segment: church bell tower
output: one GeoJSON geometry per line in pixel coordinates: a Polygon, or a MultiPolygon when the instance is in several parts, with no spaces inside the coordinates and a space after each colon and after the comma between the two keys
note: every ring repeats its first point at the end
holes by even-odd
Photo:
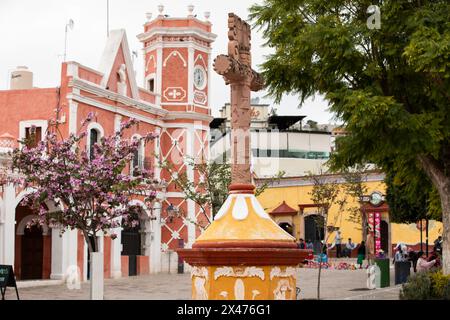
{"type": "Polygon", "coordinates": [[[183,246],[189,248],[201,232],[196,224],[206,224],[205,215],[199,206],[190,200],[185,200],[184,195],[174,182],[180,174],[186,174],[191,181],[197,182],[205,179],[189,164],[192,160],[199,162],[208,160],[209,149],[209,124],[212,119],[209,97],[211,70],[211,46],[216,37],[211,31],[208,11],[204,15],[205,20],[198,19],[194,13],[194,6],[188,6],[188,15],[184,17],[171,17],[164,13],[164,6],[158,6],[159,13],[154,19],[148,12],[143,34],[138,35],[138,39],[142,42],[145,60],[144,71],[144,88],[156,94],[156,105],[168,111],[161,129],[159,143],[159,160],[170,162],[172,167],[171,171],[161,170],[156,178],[164,179],[168,184],[166,195],[161,207],[161,238],[162,262],[163,268],[170,261],[171,269],[177,266],[177,257],[173,250],[183,246]],[[173,216],[168,214],[174,210],[179,214],[173,216]]]}

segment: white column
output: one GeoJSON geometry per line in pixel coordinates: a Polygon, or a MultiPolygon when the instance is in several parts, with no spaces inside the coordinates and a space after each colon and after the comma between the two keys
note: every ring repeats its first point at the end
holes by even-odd
{"type": "Polygon", "coordinates": [[[91,281],[90,292],[91,300],[103,300],[104,290],[104,270],[103,252],[95,252],[91,254],[91,281]]]}
{"type": "MultiPolygon", "coordinates": [[[[187,145],[186,156],[191,158],[195,156],[195,128],[191,125],[186,132],[186,147],[187,145]]],[[[196,230],[196,226],[192,223],[187,223],[188,231],[188,240],[186,244],[185,242],[185,247],[190,248],[195,240],[196,230]]],[[[188,218],[192,221],[196,221],[195,212],[195,202],[189,199],[187,200],[188,210],[188,218]]],[[[188,166],[186,173],[189,181],[193,181],[195,177],[194,174],[194,170],[192,166],[188,166]]],[[[198,160],[194,158],[194,162],[198,160]]]]}
{"type": "Polygon", "coordinates": [[[3,234],[4,238],[0,240],[2,240],[4,247],[4,255],[2,263],[9,265],[14,265],[15,257],[15,193],[15,187],[11,184],[9,184],[4,187],[3,199],[4,205],[4,221],[3,234]]]}
{"type": "MultiPolygon", "coordinates": [[[[163,157],[162,156],[160,145],[161,141],[160,136],[161,132],[161,128],[157,127],[159,128],[155,128],[155,132],[158,136],[154,141],[154,153],[159,157],[155,160],[159,160],[163,157]]],[[[161,178],[161,169],[158,163],[158,161],[156,161],[154,168],[154,178],[158,180],[162,179],[161,178]]]]}
{"type": "Polygon", "coordinates": [[[67,268],[68,268],[67,259],[65,256],[68,252],[67,248],[68,236],[67,232],[60,236],[60,228],[54,227],[52,229],[52,233],[51,238],[52,236],[51,261],[51,270],[50,279],[64,279],[67,268]]]}
{"type": "Polygon", "coordinates": [[[70,267],[71,266],[77,266],[77,262],[78,240],[78,231],[79,230],[76,229],[72,230],[67,230],[65,233],[66,238],[67,236],[67,240],[65,243],[65,249],[66,251],[64,255],[65,256],[66,264],[66,268],[70,267]]]}
{"type": "Polygon", "coordinates": [[[191,43],[188,48],[188,71],[187,69],[188,75],[188,89],[187,87],[188,95],[188,105],[193,105],[193,101],[194,97],[193,93],[194,89],[193,84],[193,80],[194,60],[194,56],[195,52],[193,47],[191,43]]]}
{"type": "MultiPolygon", "coordinates": [[[[111,274],[112,278],[116,279],[122,277],[121,264],[121,251],[122,253],[121,235],[122,227],[118,227],[110,231],[116,235],[116,239],[111,241],[111,274]]],[[[122,116],[117,114],[116,113],[114,120],[114,131],[116,132],[120,130],[120,126],[122,121],[122,116]]],[[[117,218],[118,222],[120,222],[122,218],[117,218]]]]}
{"type": "Polygon", "coordinates": [[[74,102],[71,100],[69,100],[69,133],[73,133],[76,134],[78,128],[77,127],[78,124],[77,119],[78,118],[77,115],[78,103],[74,102]]]}
{"type": "Polygon", "coordinates": [[[158,107],[159,106],[161,105],[162,85],[162,77],[163,57],[163,50],[162,45],[157,47],[156,52],[157,50],[156,59],[157,64],[156,71],[156,87],[155,85],[156,95],[155,103],[158,107]]]}
{"type": "Polygon", "coordinates": [[[159,273],[161,270],[161,226],[160,222],[161,210],[161,203],[155,203],[153,207],[153,213],[157,220],[152,221],[151,245],[150,246],[150,273],[159,273]]]}
{"type": "Polygon", "coordinates": [[[122,250],[121,237],[121,231],[122,229],[123,228],[119,227],[114,229],[111,231],[117,235],[116,239],[112,240],[111,247],[111,272],[112,278],[116,279],[122,277],[121,264],[121,254],[122,250]]]}

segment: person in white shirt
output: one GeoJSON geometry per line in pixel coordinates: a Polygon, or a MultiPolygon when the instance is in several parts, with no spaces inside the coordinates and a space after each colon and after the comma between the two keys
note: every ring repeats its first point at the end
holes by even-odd
{"type": "Polygon", "coordinates": [[[351,257],[352,250],[356,247],[354,243],[353,244],[351,238],[348,238],[348,241],[345,246],[343,254],[344,257],[351,257]]]}
{"type": "Polygon", "coordinates": [[[435,264],[436,264],[437,260],[427,261],[425,253],[422,251],[420,251],[419,254],[419,258],[417,262],[417,272],[421,272],[430,270],[435,264]]]}

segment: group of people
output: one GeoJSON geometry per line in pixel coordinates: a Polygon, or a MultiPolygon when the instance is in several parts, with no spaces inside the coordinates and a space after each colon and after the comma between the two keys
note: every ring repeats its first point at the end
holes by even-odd
{"type": "MultiPolygon", "coordinates": [[[[438,267],[442,264],[440,258],[442,254],[442,238],[440,235],[434,242],[434,247],[432,253],[428,256],[422,251],[417,252],[412,249],[407,249],[406,245],[402,244],[397,245],[394,257],[393,262],[411,262],[414,272],[419,272],[428,270],[434,267],[438,267]]],[[[336,249],[336,258],[346,257],[350,257],[353,250],[357,247],[357,264],[361,269],[367,254],[368,259],[373,258],[373,240],[370,240],[371,235],[369,232],[367,241],[369,245],[366,249],[366,244],[363,240],[358,246],[353,243],[351,238],[348,238],[348,242],[343,247],[341,241],[342,241],[341,232],[338,230],[333,244],[329,247],[323,246],[323,254],[327,255],[327,251],[335,247],[336,249]]],[[[307,249],[314,250],[314,243],[308,239],[305,243],[304,239],[300,239],[298,243],[298,249],[307,249]]]]}
{"type": "Polygon", "coordinates": [[[299,239],[298,246],[299,249],[308,249],[312,250],[314,249],[314,245],[312,241],[308,239],[306,242],[305,242],[303,238],[299,239]]]}
{"type": "Polygon", "coordinates": [[[396,252],[394,256],[393,263],[398,262],[411,262],[414,272],[420,272],[429,270],[434,267],[441,267],[442,243],[442,237],[440,236],[435,240],[433,250],[428,257],[425,252],[421,251],[417,252],[412,249],[407,249],[405,244],[400,244],[396,246],[396,252]]]}
{"type": "Polygon", "coordinates": [[[353,243],[351,238],[348,238],[348,242],[343,246],[342,245],[342,240],[341,231],[338,230],[336,234],[335,240],[334,242],[329,249],[334,249],[332,248],[336,247],[336,256],[337,258],[346,257],[350,258],[351,256],[352,251],[357,247],[356,244],[353,243]]]}

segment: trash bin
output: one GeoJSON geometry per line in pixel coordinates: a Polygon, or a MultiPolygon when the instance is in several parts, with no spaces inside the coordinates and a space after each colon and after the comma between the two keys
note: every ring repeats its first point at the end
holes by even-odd
{"type": "Polygon", "coordinates": [[[390,285],[390,262],[389,258],[377,258],[376,260],[375,258],[375,263],[380,269],[380,274],[381,272],[380,279],[380,287],[382,288],[391,286],[390,285]]]}
{"type": "Polygon", "coordinates": [[[401,284],[406,283],[409,276],[410,275],[411,263],[410,261],[405,261],[403,262],[395,262],[395,284],[401,284]]]}

